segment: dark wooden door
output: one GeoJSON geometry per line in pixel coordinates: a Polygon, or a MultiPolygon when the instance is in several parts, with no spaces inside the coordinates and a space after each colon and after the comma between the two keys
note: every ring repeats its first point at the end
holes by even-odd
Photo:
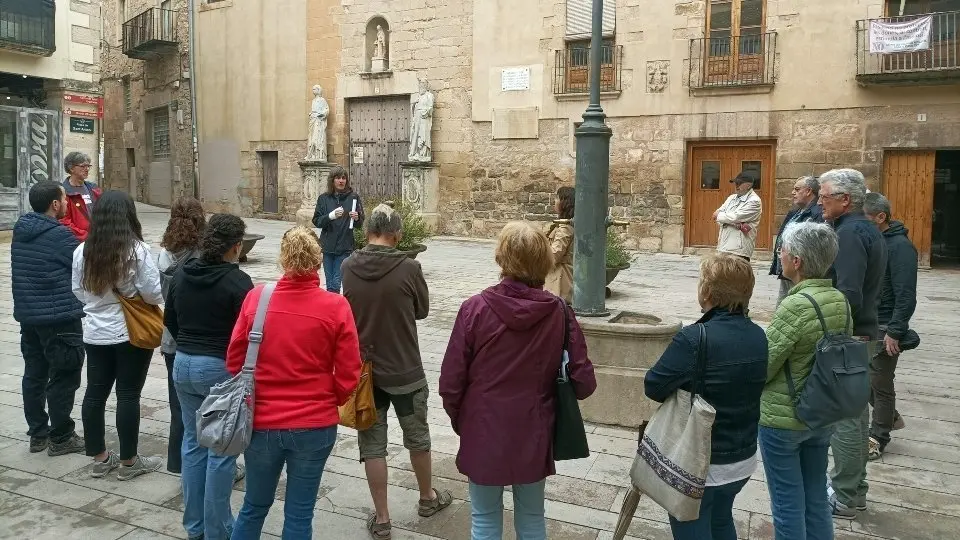
{"type": "Polygon", "coordinates": [[[709,247],[716,246],[719,233],[719,228],[712,215],[734,191],[734,185],[729,182],[741,171],[751,171],[758,180],[753,187],[761,199],[763,206],[756,242],[757,249],[770,249],[772,234],[771,226],[774,209],[774,178],[773,147],[768,144],[692,146],[689,153],[686,229],[686,245],[693,247],[709,247]]]}
{"type": "Polygon", "coordinates": [[[919,264],[928,268],[931,263],[931,253],[934,203],[934,189],[936,152],[932,150],[888,150],[884,152],[883,173],[883,192],[891,204],[892,217],[902,222],[908,230],[908,235],[918,252],[919,264]]]}
{"type": "Polygon", "coordinates": [[[395,199],[401,197],[400,163],[407,160],[409,146],[410,98],[406,96],[393,96],[383,98],[354,100],[348,101],[349,135],[349,170],[351,183],[362,198],[395,199]]]}
{"type": "Polygon", "coordinates": [[[278,154],[275,150],[258,152],[262,166],[263,184],[263,213],[279,213],[278,186],[278,154]]]}

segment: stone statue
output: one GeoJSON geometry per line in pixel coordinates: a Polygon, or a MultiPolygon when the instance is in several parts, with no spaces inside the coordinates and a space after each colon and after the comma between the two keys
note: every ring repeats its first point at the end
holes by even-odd
{"type": "Polygon", "coordinates": [[[433,120],[434,96],[429,90],[426,80],[421,80],[419,97],[412,103],[410,138],[410,146],[408,161],[413,162],[430,162],[432,158],[432,142],[431,133],[433,120]]]}
{"type": "Polygon", "coordinates": [[[381,25],[377,25],[376,36],[376,40],[374,46],[373,58],[385,58],[386,54],[386,40],[385,33],[381,25]]]}
{"type": "Polygon", "coordinates": [[[327,162],[327,122],[330,109],[327,101],[322,95],[322,86],[316,85],[313,89],[314,98],[312,102],[311,111],[309,117],[308,149],[305,161],[312,161],[327,162]]]}

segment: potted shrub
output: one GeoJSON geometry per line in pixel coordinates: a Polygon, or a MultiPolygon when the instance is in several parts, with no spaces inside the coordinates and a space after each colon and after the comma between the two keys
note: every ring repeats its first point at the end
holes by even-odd
{"type": "MultiPolygon", "coordinates": [[[[614,231],[612,227],[608,227],[606,233],[606,286],[610,284],[622,270],[628,269],[632,260],[632,256],[627,250],[622,239],[618,233],[614,231]]],[[[609,287],[606,287],[606,295],[609,299],[612,293],[609,287]]]]}
{"type": "MultiPolygon", "coordinates": [[[[397,246],[398,250],[406,253],[408,257],[415,259],[421,253],[427,250],[427,246],[421,242],[430,237],[432,233],[426,223],[413,207],[401,201],[383,200],[370,200],[364,205],[368,213],[374,208],[381,203],[391,206],[400,215],[403,226],[403,233],[400,241],[397,246]]],[[[355,227],[353,231],[356,249],[362,249],[366,244],[366,235],[362,227],[355,227]]]]}

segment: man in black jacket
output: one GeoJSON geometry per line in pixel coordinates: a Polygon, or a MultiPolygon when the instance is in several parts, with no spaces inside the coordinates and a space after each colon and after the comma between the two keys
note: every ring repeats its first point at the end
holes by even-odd
{"type": "Polygon", "coordinates": [[[21,325],[21,350],[25,365],[22,381],[22,394],[31,452],[48,451],[48,455],[55,456],[84,452],[84,440],[75,434],[75,423],[71,417],[76,392],[80,385],[84,354],[81,319],[84,315],[83,306],[72,293],[72,267],[73,253],[80,243],[70,230],[57,221],[66,214],[68,201],[61,185],[51,181],[40,181],[29,191],[29,201],[33,210],[19,218],[14,229],[11,250],[12,286],[15,319],[21,325]]]}
{"type": "Polygon", "coordinates": [[[341,267],[344,261],[355,250],[354,229],[363,227],[364,215],[363,206],[358,195],[352,190],[346,169],[338,166],[333,168],[329,173],[326,193],[319,195],[312,223],[321,230],[320,239],[323,252],[323,266],[327,291],[340,294],[342,285],[342,274],[341,267]]]}
{"type": "Polygon", "coordinates": [[[894,380],[898,358],[902,350],[901,341],[908,336],[910,320],[915,310],[918,266],[918,253],[908,236],[908,231],[900,221],[890,221],[891,209],[889,199],[878,193],[868,193],[863,211],[877,226],[883,235],[888,253],[886,271],[883,279],[878,310],[878,320],[883,338],[883,344],[879,353],[872,359],[871,374],[873,416],[870,429],[869,460],[878,459],[891,439],[890,431],[904,427],[904,422],[896,410],[894,380]]]}
{"type": "MultiPolygon", "coordinates": [[[[886,245],[878,229],[863,213],[866,188],[863,175],[854,169],[836,169],[823,174],[819,180],[821,188],[819,198],[825,220],[831,222],[838,236],[839,246],[838,255],[828,274],[837,289],[844,293],[850,305],[853,322],[852,335],[867,342],[877,340],[879,333],[877,304],[887,259],[886,245]]],[[[831,477],[834,493],[831,497],[834,518],[854,519],[859,511],[865,511],[867,490],[866,473],[869,433],[869,407],[865,404],[861,416],[837,422],[831,444],[835,466],[831,477]]]]}
{"type": "Polygon", "coordinates": [[[769,274],[778,276],[780,290],[776,305],[778,306],[787,295],[795,283],[783,276],[779,254],[782,243],[781,238],[786,227],[792,223],[809,222],[823,222],[822,209],[818,203],[819,189],[819,183],[817,178],[812,176],[804,176],[797,180],[792,191],[792,197],[793,207],[784,219],[776,236],[774,255],[769,274]]]}

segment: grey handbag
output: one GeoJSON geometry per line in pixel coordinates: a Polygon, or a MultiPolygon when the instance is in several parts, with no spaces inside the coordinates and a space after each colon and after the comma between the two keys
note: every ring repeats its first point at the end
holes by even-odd
{"type": "Polygon", "coordinates": [[[812,370],[798,395],[788,360],[784,365],[786,380],[792,401],[796,406],[796,416],[810,429],[817,429],[831,425],[841,420],[859,417],[867,407],[871,389],[869,377],[870,355],[868,342],[858,340],[850,335],[850,306],[844,301],[846,327],[843,333],[829,333],[821,308],[811,296],[801,293],[813,304],[820,323],[823,335],[816,345],[812,370]]]}
{"type": "Polygon", "coordinates": [[[221,455],[230,456],[240,455],[250,443],[253,432],[254,402],[254,374],[268,305],[276,285],[272,283],[266,285],[261,293],[252,327],[249,333],[245,362],[240,372],[231,379],[213,386],[196,413],[196,427],[199,444],[221,455]]]}

